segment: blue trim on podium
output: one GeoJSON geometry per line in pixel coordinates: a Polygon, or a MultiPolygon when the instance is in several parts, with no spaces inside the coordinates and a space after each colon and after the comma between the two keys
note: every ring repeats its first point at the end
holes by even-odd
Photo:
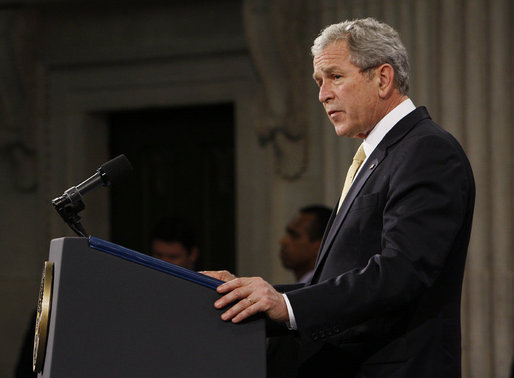
{"type": "Polygon", "coordinates": [[[152,257],[101,239],[91,236],[89,238],[89,243],[90,247],[100,251],[105,252],[110,254],[138,264],[181,278],[198,284],[213,289],[215,289],[224,282],[222,281],[202,274],[152,257]]]}

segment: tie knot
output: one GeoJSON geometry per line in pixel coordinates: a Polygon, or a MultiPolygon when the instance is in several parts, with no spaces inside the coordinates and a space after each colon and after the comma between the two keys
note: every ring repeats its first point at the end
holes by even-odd
{"type": "Polygon", "coordinates": [[[358,149],[353,158],[353,160],[359,162],[359,164],[363,162],[365,160],[366,156],[364,151],[363,144],[361,144],[358,149]]]}

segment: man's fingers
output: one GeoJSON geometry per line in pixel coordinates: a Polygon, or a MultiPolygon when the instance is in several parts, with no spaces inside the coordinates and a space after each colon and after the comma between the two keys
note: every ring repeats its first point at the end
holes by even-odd
{"type": "Polygon", "coordinates": [[[217,288],[219,293],[229,292],[215,302],[215,308],[222,308],[239,299],[246,298],[252,292],[248,288],[231,285],[227,285],[224,289],[217,288]]]}
{"type": "Polygon", "coordinates": [[[232,319],[246,309],[251,306],[252,306],[252,303],[246,298],[244,298],[239,301],[226,311],[222,314],[221,318],[225,321],[228,321],[232,319]]]}
{"type": "Polygon", "coordinates": [[[253,315],[260,311],[259,309],[259,305],[257,304],[252,304],[245,309],[232,318],[232,323],[236,323],[240,322],[253,315]]]}
{"type": "Polygon", "coordinates": [[[217,291],[222,294],[238,288],[244,286],[246,281],[244,278],[236,278],[234,279],[229,281],[217,287],[217,291]]]}
{"type": "Polygon", "coordinates": [[[225,270],[220,270],[222,271],[199,271],[199,273],[218,279],[224,281],[230,281],[236,278],[236,276],[229,272],[225,270]]]}
{"type": "Polygon", "coordinates": [[[225,321],[232,321],[233,323],[237,323],[258,312],[259,310],[259,304],[255,302],[249,298],[244,298],[224,313],[222,314],[221,318],[225,321]]]}

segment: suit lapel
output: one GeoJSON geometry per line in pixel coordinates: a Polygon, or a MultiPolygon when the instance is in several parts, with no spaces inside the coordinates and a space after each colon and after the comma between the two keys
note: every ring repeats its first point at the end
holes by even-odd
{"type": "Polygon", "coordinates": [[[319,278],[322,268],[324,260],[333,243],[334,239],[343,223],[352,204],[366,182],[387,155],[387,149],[399,141],[421,120],[430,117],[425,107],[419,107],[399,121],[384,138],[375,149],[360,171],[345,198],[338,213],[336,214],[337,208],[337,204],[328,223],[321,245],[317,259],[313,278],[311,282],[315,283],[319,278]]]}
{"type": "Polygon", "coordinates": [[[325,235],[316,264],[317,267],[324,258],[331,246],[335,237],[355,199],[365,183],[375,170],[383,159],[385,155],[384,151],[375,150],[360,171],[355,179],[342,204],[330,227],[325,235]]]}

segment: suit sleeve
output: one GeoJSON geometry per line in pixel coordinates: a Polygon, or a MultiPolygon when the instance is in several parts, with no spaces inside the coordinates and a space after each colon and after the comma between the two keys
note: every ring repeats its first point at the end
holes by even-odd
{"type": "MultiPolygon", "coordinates": [[[[473,186],[472,178],[464,153],[453,141],[438,135],[409,138],[387,158],[393,159],[387,173],[377,171],[373,174],[387,175],[381,192],[385,193],[385,199],[381,209],[382,230],[363,230],[364,233],[380,232],[381,251],[362,251],[370,256],[366,266],[358,266],[331,279],[302,289],[289,292],[288,296],[294,312],[300,337],[312,340],[317,330],[330,329],[336,333],[364,322],[399,310],[432,286],[445,266],[446,261],[454,246],[457,236],[463,229],[469,206],[469,196],[473,186]]],[[[343,259],[345,250],[331,250],[343,259]]]]}

